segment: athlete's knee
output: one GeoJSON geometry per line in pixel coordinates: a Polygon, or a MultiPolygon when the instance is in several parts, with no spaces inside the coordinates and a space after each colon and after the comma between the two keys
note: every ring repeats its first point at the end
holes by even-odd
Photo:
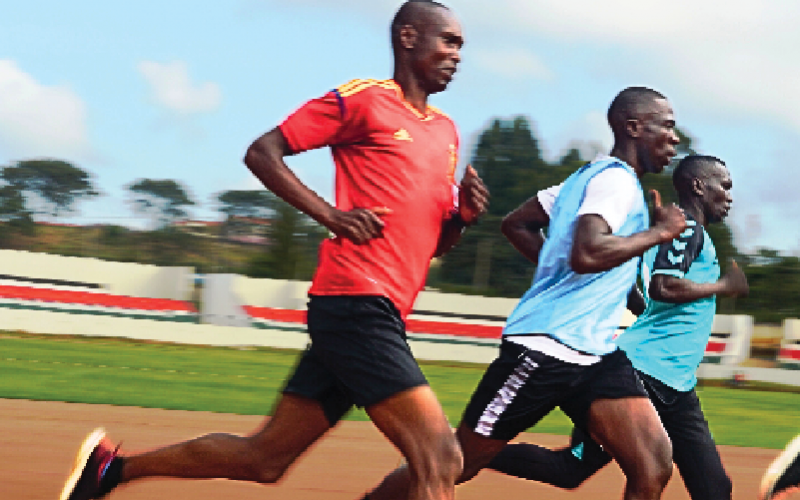
{"type": "Polygon", "coordinates": [[[433,481],[453,484],[462,472],[463,464],[463,458],[460,447],[453,433],[447,432],[431,442],[425,444],[412,456],[406,457],[412,474],[427,482],[433,481]]]}
{"type": "Polygon", "coordinates": [[[672,451],[671,444],[668,438],[664,437],[653,440],[648,448],[650,452],[646,457],[642,468],[639,475],[639,485],[651,492],[647,497],[657,497],[666,486],[673,472],[672,451]]]}
{"type": "Polygon", "coordinates": [[[285,455],[277,456],[259,446],[257,442],[251,442],[247,454],[248,458],[247,463],[247,467],[252,481],[264,484],[274,484],[281,480],[281,479],[294,461],[294,457],[285,455]]]}
{"type": "Polygon", "coordinates": [[[673,471],[673,461],[672,444],[668,437],[664,434],[657,440],[653,448],[653,459],[656,465],[656,474],[659,480],[665,487],[671,476],[673,471]]]}
{"type": "Polygon", "coordinates": [[[441,469],[440,474],[446,481],[454,483],[463,470],[463,457],[461,448],[455,436],[450,431],[441,437],[437,450],[436,466],[441,469]]]}

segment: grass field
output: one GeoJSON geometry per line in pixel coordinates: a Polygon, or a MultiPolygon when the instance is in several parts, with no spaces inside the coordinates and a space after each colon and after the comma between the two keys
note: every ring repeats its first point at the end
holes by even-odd
{"type": "MultiPolygon", "coordinates": [[[[0,397],[25,399],[107,404],[256,415],[268,415],[276,396],[297,358],[297,352],[261,348],[248,350],[137,342],[123,340],[42,336],[5,332],[0,337],[0,397]]],[[[800,431],[800,394],[789,392],[736,389],[724,387],[701,387],[698,391],[707,417],[718,444],[781,449],[788,440],[800,431]]],[[[435,362],[422,362],[421,366],[441,401],[452,424],[459,422],[462,410],[484,370],[484,365],[435,362]]],[[[568,434],[572,425],[561,412],[554,412],[535,427],[535,432],[568,434]]],[[[361,411],[353,411],[348,418],[365,421],[366,415],[361,411]]]]}

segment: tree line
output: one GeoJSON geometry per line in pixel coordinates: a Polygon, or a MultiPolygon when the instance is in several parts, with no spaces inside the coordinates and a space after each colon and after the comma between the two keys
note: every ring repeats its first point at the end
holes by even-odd
{"type": "MultiPolygon", "coordinates": [[[[445,291],[492,296],[519,297],[529,287],[535,266],[519,254],[501,235],[500,226],[503,217],[539,190],[559,183],[588,161],[578,148],[572,148],[555,161],[547,162],[527,117],[518,116],[507,120],[495,119],[480,135],[470,159],[492,194],[489,211],[476,226],[467,231],[459,245],[432,265],[427,285],[445,291]]],[[[256,219],[269,221],[263,228],[263,237],[269,244],[249,254],[244,264],[221,269],[254,276],[287,279],[310,279],[315,269],[317,245],[328,233],[312,220],[266,190],[230,190],[215,194],[214,201],[224,219],[216,231],[218,237],[235,234],[256,219]]],[[[37,219],[75,214],[80,201],[100,196],[91,174],[68,162],[45,159],[20,161],[0,169],[0,247],[13,247],[14,238],[35,233],[37,219]]],[[[751,287],[750,297],[743,299],[720,299],[718,307],[720,313],[752,314],[760,322],[778,322],[787,317],[800,317],[800,259],[767,249],[760,250],[756,255],[744,255],[735,246],[730,228],[725,223],[708,226],[707,230],[714,241],[722,268],[734,259],[745,268],[751,287]]],[[[108,243],[125,246],[150,245],[154,248],[150,261],[162,265],[176,265],[188,250],[208,245],[198,237],[176,229],[176,222],[187,219],[190,208],[196,204],[180,182],[172,179],[139,179],[126,186],[132,211],[150,221],[150,231],[133,232],[124,227],[109,225],[102,229],[99,238],[108,243]]],[[[666,203],[676,201],[669,167],[663,174],[646,176],[642,181],[643,189],[657,189],[666,203]]],[[[678,129],[681,140],[679,156],[694,153],[694,137],[678,129]]]]}

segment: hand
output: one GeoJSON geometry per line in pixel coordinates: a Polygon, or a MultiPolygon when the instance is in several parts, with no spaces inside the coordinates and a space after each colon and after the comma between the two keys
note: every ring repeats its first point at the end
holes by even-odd
{"type": "Polygon", "coordinates": [[[749,287],[746,276],[739,266],[737,264],[735,260],[731,260],[731,266],[725,274],[720,280],[724,283],[725,288],[724,294],[732,297],[746,297],[749,293],[749,287]]]}
{"type": "Polygon", "coordinates": [[[682,210],[674,203],[666,207],[662,207],[660,193],[655,190],[649,190],[654,207],[654,228],[659,234],[660,243],[670,241],[678,237],[687,227],[685,216],[682,210]]]}
{"type": "Polygon", "coordinates": [[[386,207],[375,207],[371,209],[359,208],[348,211],[342,211],[335,208],[331,221],[327,226],[337,237],[347,238],[358,245],[367,243],[369,240],[382,237],[385,222],[379,217],[392,214],[392,210],[386,207]]]}
{"type": "Polygon", "coordinates": [[[474,224],[478,219],[482,215],[486,212],[488,208],[489,192],[476,170],[470,165],[468,165],[464,176],[461,181],[459,189],[459,214],[463,222],[467,225],[474,224]]]}

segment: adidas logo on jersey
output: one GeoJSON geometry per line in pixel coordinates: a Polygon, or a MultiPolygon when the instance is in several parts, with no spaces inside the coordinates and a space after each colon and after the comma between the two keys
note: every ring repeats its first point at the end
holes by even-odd
{"type": "Polygon", "coordinates": [[[403,128],[401,128],[393,134],[393,138],[396,140],[404,141],[413,142],[413,139],[408,132],[408,131],[403,128]]]}

